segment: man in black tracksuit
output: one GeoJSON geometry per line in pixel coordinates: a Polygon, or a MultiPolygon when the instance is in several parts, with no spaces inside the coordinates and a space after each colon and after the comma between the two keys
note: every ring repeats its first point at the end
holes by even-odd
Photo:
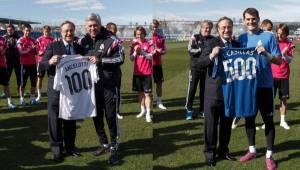
{"type": "Polygon", "coordinates": [[[84,49],[85,55],[96,56],[101,60],[97,66],[98,72],[100,80],[95,87],[97,114],[93,119],[96,131],[99,137],[100,142],[102,146],[95,151],[95,156],[98,156],[110,150],[111,151],[111,155],[108,161],[109,164],[115,164],[119,162],[117,154],[118,143],[117,138],[119,133],[118,130],[118,124],[116,116],[117,114],[117,84],[120,77],[120,66],[124,61],[124,53],[122,45],[116,37],[112,35],[110,31],[101,26],[100,16],[95,14],[91,14],[87,19],[87,25],[88,33],[81,39],[80,43],[84,49]],[[105,114],[110,133],[111,144],[109,146],[107,136],[105,132],[103,118],[105,114]]]}
{"type": "Polygon", "coordinates": [[[13,69],[14,69],[17,81],[17,92],[19,92],[19,88],[21,83],[21,71],[20,73],[21,68],[19,56],[19,52],[17,48],[17,41],[19,38],[19,37],[15,32],[15,27],[11,24],[7,26],[7,34],[3,36],[5,39],[5,43],[7,47],[6,53],[5,54],[7,61],[7,66],[8,70],[9,78],[10,79],[13,69]]]}
{"type": "Polygon", "coordinates": [[[188,46],[188,50],[190,57],[190,63],[189,80],[188,93],[186,99],[186,107],[187,111],[186,118],[188,120],[192,119],[193,113],[193,105],[195,94],[197,90],[198,82],[199,84],[199,88],[200,108],[200,112],[201,116],[205,116],[203,114],[204,96],[205,82],[206,72],[206,68],[200,67],[199,63],[198,65],[198,60],[201,54],[201,52],[205,42],[213,38],[213,36],[211,36],[211,30],[214,24],[210,21],[206,20],[201,23],[200,34],[194,34],[191,38],[188,46]]]}

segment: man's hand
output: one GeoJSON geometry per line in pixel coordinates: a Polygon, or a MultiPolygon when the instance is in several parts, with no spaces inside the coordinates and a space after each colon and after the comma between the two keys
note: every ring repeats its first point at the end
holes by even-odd
{"type": "Polygon", "coordinates": [[[140,45],[136,45],[134,48],[135,52],[138,54],[142,53],[141,52],[141,48],[140,45]]]}
{"type": "Polygon", "coordinates": [[[258,46],[257,48],[256,46],[256,50],[258,54],[264,54],[266,51],[264,47],[262,46],[258,46]]]}
{"type": "Polygon", "coordinates": [[[155,50],[156,53],[161,54],[162,50],[163,49],[157,48],[155,50]]]}
{"type": "Polygon", "coordinates": [[[100,63],[100,58],[99,58],[95,56],[90,56],[89,59],[90,62],[94,64],[96,64],[100,63]]]}
{"type": "Polygon", "coordinates": [[[281,51],[282,55],[286,55],[288,48],[289,47],[286,47],[281,51]]]}
{"type": "Polygon", "coordinates": [[[221,47],[217,46],[216,48],[215,46],[209,56],[210,60],[212,60],[217,57],[220,51],[221,47]]]}
{"type": "Polygon", "coordinates": [[[56,64],[60,61],[61,57],[60,55],[56,55],[52,56],[52,57],[49,61],[49,65],[58,65],[56,64]]]}

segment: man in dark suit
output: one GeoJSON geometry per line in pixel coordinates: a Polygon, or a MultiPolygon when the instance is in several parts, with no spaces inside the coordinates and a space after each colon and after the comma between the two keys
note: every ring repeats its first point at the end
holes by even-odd
{"type": "MultiPolygon", "coordinates": [[[[61,30],[62,40],[54,42],[48,45],[45,54],[41,63],[43,69],[47,70],[49,76],[48,83],[48,129],[49,133],[50,145],[52,151],[54,155],[54,161],[59,162],[63,161],[62,157],[63,145],[63,140],[64,142],[67,155],[77,156],[81,156],[79,152],[77,152],[75,147],[76,125],[76,120],[65,120],[58,118],[59,112],[59,107],[64,107],[59,105],[59,98],[60,92],[53,89],[54,78],[56,71],[56,66],[59,62],[62,55],[66,55],[83,54],[83,50],[80,45],[74,42],[75,24],[69,21],[66,21],[61,24],[61,30]],[[62,130],[62,123],[63,125],[63,133],[62,130]]],[[[95,56],[89,60],[95,63],[95,56]]]]}
{"type": "Polygon", "coordinates": [[[224,47],[236,47],[239,45],[231,40],[232,36],[233,27],[233,23],[231,19],[227,17],[221,17],[217,23],[217,28],[219,36],[215,38],[208,41],[207,42],[203,50],[202,55],[199,59],[199,65],[207,68],[207,72],[205,88],[204,110],[205,116],[205,129],[204,127],[205,147],[204,152],[207,164],[210,166],[215,166],[215,159],[216,153],[220,159],[237,160],[229,154],[228,144],[229,144],[231,133],[231,125],[234,118],[229,118],[225,116],[223,95],[222,88],[222,79],[219,75],[215,78],[212,78],[212,74],[214,63],[217,58],[221,48],[224,47]],[[218,134],[218,124],[219,126],[219,137],[218,134]],[[218,142],[218,136],[219,138],[219,145],[218,142]]]}

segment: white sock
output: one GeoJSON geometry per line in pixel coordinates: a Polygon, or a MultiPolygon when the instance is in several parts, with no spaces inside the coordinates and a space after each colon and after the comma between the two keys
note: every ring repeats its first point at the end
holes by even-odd
{"type": "Polygon", "coordinates": [[[266,155],[266,159],[270,159],[272,156],[272,151],[271,150],[267,150],[266,155]]]}
{"type": "Polygon", "coordinates": [[[285,115],[281,115],[281,121],[279,122],[285,122],[285,115]]]}
{"type": "Polygon", "coordinates": [[[11,97],[9,97],[7,98],[8,104],[10,104],[12,103],[11,97]]]}
{"type": "Polygon", "coordinates": [[[25,97],[20,97],[20,101],[21,99],[23,102],[24,98],[25,97]]]}
{"type": "Polygon", "coordinates": [[[157,102],[158,104],[162,103],[162,101],[161,97],[158,97],[157,95],[157,102]]]}
{"type": "Polygon", "coordinates": [[[37,89],[38,97],[42,96],[41,95],[41,89],[37,89]]]}
{"type": "Polygon", "coordinates": [[[146,114],[149,114],[150,116],[151,110],[150,108],[149,108],[146,109],[146,114]]]}
{"type": "Polygon", "coordinates": [[[249,146],[249,152],[252,153],[256,153],[256,149],[255,146],[249,146]]]}
{"type": "Polygon", "coordinates": [[[145,111],[145,106],[141,106],[141,113],[144,113],[145,111]]]}

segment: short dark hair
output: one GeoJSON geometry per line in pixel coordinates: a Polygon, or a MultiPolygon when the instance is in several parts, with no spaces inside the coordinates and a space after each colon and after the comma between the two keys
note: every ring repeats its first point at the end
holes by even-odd
{"type": "Polygon", "coordinates": [[[264,25],[270,24],[273,28],[273,24],[272,21],[268,19],[264,19],[261,24],[261,26],[266,26],[264,25]]]}
{"type": "Polygon", "coordinates": [[[137,31],[141,31],[144,35],[145,37],[146,35],[146,31],[144,27],[140,26],[136,27],[136,29],[134,31],[134,35],[136,38],[136,33],[137,31]]]}
{"type": "Polygon", "coordinates": [[[7,28],[13,28],[11,29],[15,30],[15,28],[13,24],[9,24],[8,23],[7,28]]]}
{"type": "Polygon", "coordinates": [[[259,15],[259,13],[257,9],[253,8],[248,8],[244,10],[243,15],[243,19],[245,19],[245,14],[247,13],[248,14],[258,16],[256,17],[260,18],[259,15]]]}
{"type": "Polygon", "coordinates": [[[108,24],[107,22],[106,29],[111,29],[111,25],[112,26],[118,27],[117,26],[115,23],[111,22],[109,22],[108,24]]]}
{"type": "Polygon", "coordinates": [[[32,29],[31,25],[27,23],[24,23],[22,26],[22,30],[26,29],[24,28],[32,29]]]}
{"type": "Polygon", "coordinates": [[[233,23],[232,19],[226,16],[222,17],[217,21],[216,27],[218,31],[219,27],[219,23],[224,20],[228,20],[233,27],[233,23]]]}
{"type": "Polygon", "coordinates": [[[74,23],[68,20],[67,20],[63,22],[60,26],[61,29],[64,25],[69,24],[75,29],[76,28],[74,23]]]}
{"type": "Polygon", "coordinates": [[[286,24],[282,23],[281,23],[276,27],[276,31],[277,33],[278,29],[281,29],[283,32],[283,34],[284,32],[287,37],[289,34],[289,28],[286,24]]]}
{"type": "Polygon", "coordinates": [[[44,25],[43,28],[43,30],[51,30],[51,27],[48,25],[44,25]]]}

